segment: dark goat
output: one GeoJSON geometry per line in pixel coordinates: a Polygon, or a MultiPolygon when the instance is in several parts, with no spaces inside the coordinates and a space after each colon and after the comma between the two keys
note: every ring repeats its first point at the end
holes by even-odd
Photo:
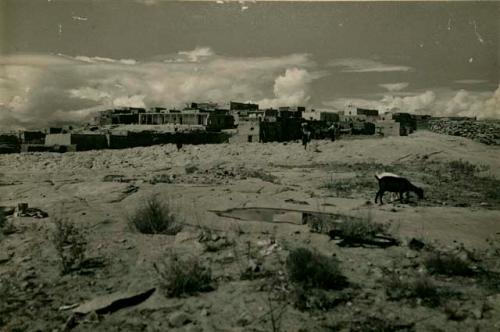
{"type": "Polygon", "coordinates": [[[375,177],[378,181],[379,185],[379,189],[376,195],[375,200],[375,204],[380,197],[380,204],[383,204],[382,198],[385,192],[394,192],[399,193],[399,200],[402,201],[403,199],[403,194],[406,193],[408,198],[409,191],[416,193],[420,200],[424,198],[423,189],[420,188],[414,185],[408,180],[406,178],[395,176],[381,176],[375,175],[375,177]]]}

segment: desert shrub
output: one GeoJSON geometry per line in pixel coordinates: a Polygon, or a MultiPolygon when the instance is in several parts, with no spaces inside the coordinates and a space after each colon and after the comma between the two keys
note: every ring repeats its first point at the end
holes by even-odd
{"type": "Polygon", "coordinates": [[[447,166],[452,177],[452,178],[456,179],[464,177],[473,177],[478,170],[479,172],[479,168],[478,166],[467,161],[461,160],[462,159],[458,160],[455,160],[447,163],[447,166]]]}
{"type": "Polygon", "coordinates": [[[288,257],[286,264],[290,280],[306,289],[312,288],[331,289],[339,289],[344,288],[347,284],[347,279],[342,274],[340,269],[338,260],[334,257],[329,257],[317,252],[304,248],[296,248],[291,251],[288,257]]]}
{"type": "Polygon", "coordinates": [[[379,331],[388,332],[411,332],[415,331],[415,323],[403,323],[399,321],[395,321],[389,320],[386,317],[382,318],[371,316],[365,317],[361,319],[350,322],[350,332],[381,332],[379,331]]]}
{"type": "MultiPolygon", "coordinates": [[[[500,201],[500,185],[499,183],[495,183],[495,184],[496,185],[492,186],[485,191],[485,198],[490,201],[500,201]]],[[[497,182],[499,181],[495,179],[496,181],[497,182]]]]}
{"type": "Polygon", "coordinates": [[[423,304],[430,307],[435,307],[441,304],[443,295],[448,295],[440,290],[428,276],[424,275],[420,275],[412,280],[404,280],[396,275],[391,275],[386,281],[386,294],[389,300],[414,299],[420,299],[423,304]]]}
{"type": "Polygon", "coordinates": [[[432,253],[425,259],[424,264],[427,269],[430,273],[435,274],[450,276],[471,276],[475,274],[475,272],[472,268],[470,262],[463,259],[454,254],[432,253]]]}
{"type": "Polygon", "coordinates": [[[154,265],[155,268],[161,280],[161,285],[168,297],[179,297],[185,294],[190,295],[200,292],[210,291],[214,289],[212,283],[212,276],[210,268],[203,266],[197,257],[180,258],[177,254],[173,253],[169,255],[166,261],[162,266],[154,265]]]}
{"type": "Polygon", "coordinates": [[[298,286],[293,289],[292,295],[292,299],[295,307],[301,311],[316,310],[327,311],[341,304],[348,302],[353,297],[350,291],[335,291],[336,292],[320,289],[308,289],[298,286]]]}
{"type": "Polygon", "coordinates": [[[350,219],[346,220],[338,225],[336,229],[341,235],[343,239],[347,242],[364,243],[362,242],[373,240],[377,234],[387,234],[388,230],[388,226],[386,224],[382,224],[373,222],[369,216],[362,219],[350,219]]]}
{"type": "Polygon", "coordinates": [[[169,205],[160,201],[157,197],[153,196],[145,201],[134,213],[129,219],[129,223],[140,232],[146,234],[159,234],[176,235],[182,228],[182,226],[178,220],[177,216],[172,211],[169,205]]]}
{"type": "Polygon", "coordinates": [[[56,227],[52,235],[52,241],[55,247],[61,263],[61,272],[65,274],[70,272],[79,270],[84,262],[86,249],[86,239],[81,229],[77,227],[74,223],[56,216],[54,221],[56,227]]]}
{"type": "Polygon", "coordinates": [[[257,178],[265,182],[276,183],[278,183],[278,178],[275,176],[262,170],[259,170],[253,169],[251,170],[245,170],[243,173],[244,176],[252,178],[257,178]]]}

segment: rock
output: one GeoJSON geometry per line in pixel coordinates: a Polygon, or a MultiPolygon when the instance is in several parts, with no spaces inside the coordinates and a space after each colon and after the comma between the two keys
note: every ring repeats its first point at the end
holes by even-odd
{"type": "Polygon", "coordinates": [[[414,238],[412,238],[408,243],[408,247],[412,250],[420,251],[421,250],[425,247],[425,243],[421,241],[414,238]]]}
{"type": "Polygon", "coordinates": [[[192,322],[190,318],[186,313],[181,311],[179,311],[172,313],[168,318],[169,324],[173,327],[177,327],[177,328],[187,324],[187,323],[192,322]]]}
{"type": "Polygon", "coordinates": [[[410,251],[408,251],[405,255],[406,258],[414,258],[418,257],[418,254],[414,252],[410,251]]]}
{"type": "Polygon", "coordinates": [[[205,308],[201,310],[200,315],[203,317],[209,316],[209,313],[207,309],[205,308]]]}
{"type": "Polygon", "coordinates": [[[13,254],[3,251],[1,252],[0,253],[0,264],[3,264],[7,262],[11,259],[12,255],[13,254]]]}
{"type": "Polygon", "coordinates": [[[497,311],[500,312],[500,294],[496,294],[494,295],[488,296],[487,299],[488,303],[493,310],[493,311],[497,311]]]}
{"type": "Polygon", "coordinates": [[[480,320],[478,319],[482,319],[483,315],[483,311],[482,308],[478,308],[480,307],[476,308],[475,308],[471,310],[472,313],[475,319],[480,320]]]}
{"type": "Polygon", "coordinates": [[[187,332],[201,332],[205,330],[200,326],[192,324],[190,324],[186,326],[184,330],[187,332]]]}
{"type": "Polygon", "coordinates": [[[246,326],[251,323],[251,318],[248,313],[245,312],[241,314],[236,322],[237,325],[240,326],[246,326]]]}
{"type": "Polygon", "coordinates": [[[196,238],[196,235],[189,232],[183,231],[181,231],[175,235],[175,242],[178,243],[186,242],[187,241],[196,238]]]}

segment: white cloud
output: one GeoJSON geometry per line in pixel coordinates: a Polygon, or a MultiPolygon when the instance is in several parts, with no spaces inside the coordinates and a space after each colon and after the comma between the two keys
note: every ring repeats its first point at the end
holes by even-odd
{"type": "Polygon", "coordinates": [[[253,101],[266,100],[270,103],[295,104],[303,104],[309,100],[309,84],[321,75],[316,70],[316,66],[308,54],[294,54],[278,57],[260,57],[248,58],[226,57],[215,54],[210,48],[199,47],[191,51],[180,52],[169,58],[176,61],[165,62],[165,57],[148,61],[118,60],[108,58],[83,56],[74,57],[62,55],[19,55],[0,58],[5,70],[0,73],[0,127],[36,127],[62,124],[83,118],[90,119],[91,111],[99,106],[112,107],[116,105],[181,107],[191,101],[214,101],[223,102],[231,100],[253,101]]]}
{"type": "Polygon", "coordinates": [[[409,86],[409,83],[405,82],[401,82],[397,83],[381,84],[378,85],[386,89],[391,92],[397,92],[402,90],[409,86]]]}
{"type": "Polygon", "coordinates": [[[182,51],[177,53],[181,56],[182,56],[186,57],[189,61],[194,62],[196,62],[203,58],[210,57],[214,55],[214,53],[211,48],[207,47],[197,47],[193,50],[189,51],[182,51]]]}
{"type": "Polygon", "coordinates": [[[288,105],[293,106],[306,105],[310,97],[308,94],[309,85],[315,77],[306,70],[297,68],[286,69],[285,73],[276,78],[273,89],[275,98],[269,99],[264,99],[258,102],[263,108],[284,106],[288,105]]]}
{"type": "Polygon", "coordinates": [[[337,59],[330,61],[327,65],[331,67],[343,67],[342,72],[364,73],[369,72],[404,72],[412,70],[413,68],[408,66],[387,64],[368,59],[352,58],[347,58],[343,59],[337,59]]]}
{"type": "Polygon", "coordinates": [[[350,103],[356,106],[377,109],[381,111],[395,111],[415,113],[423,113],[438,116],[461,116],[476,117],[480,119],[489,118],[493,118],[500,119],[500,84],[494,92],[473,92],[464,90],[452,91],[445,89],[441,89],[434,91],[427,91],[410,96],[403,97],[385,96],[379,100],[374,100],[341,98],[331,101],[325,102],[324,105],[333,106],[343,110],[350,103]]]}
{"type": "Polygon", "coordinates": [[[413,96],[399,97],[389,96],[385,96],[381,101],[382,105],[384,105],[386,109],[398,109],[404,112],[413,112],[424,109],[428,109],[436,100],[436,94],[432,91],[426,91],[422,93],[413,96]]]}

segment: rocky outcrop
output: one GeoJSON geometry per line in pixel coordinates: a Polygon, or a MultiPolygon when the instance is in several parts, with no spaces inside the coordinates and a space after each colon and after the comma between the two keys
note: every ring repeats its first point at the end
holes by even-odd
{"type": "Polygon", "coordinates": [[[488,120],[479,121],[469,120],[459,120],[437,119],[429,121],[429,129],[434,132],[444,134],[464,137],[472,139],[488,145],[500,145],[500,121],[488,120]]]}

